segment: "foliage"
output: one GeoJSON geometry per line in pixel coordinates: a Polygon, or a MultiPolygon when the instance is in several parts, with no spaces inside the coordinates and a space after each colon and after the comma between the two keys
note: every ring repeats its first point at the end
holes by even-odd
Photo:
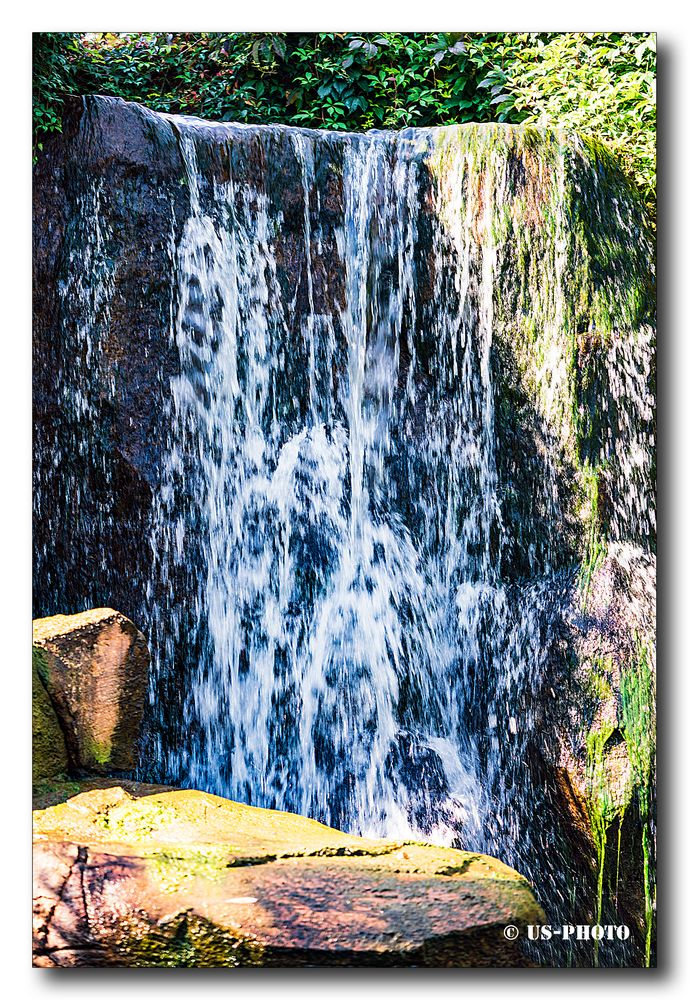
{"type": "Polygon", "coordinates": [[[629,173],[638,181],[649,205],[653,204],[655,185],[654,36],[646,34],[583,33],[396,33],[153,33],[42,33],[34,36],[34,137],[39,150],[44,133],[58,129],[65,94],[103,93],[141,102],[157,110],[198,115],[210,119],[352,130],[492,121],[549,123],[593,133],[619,153],[629,173]]]}
{"type": "MultiPolygon", "coordinates": [[[[496,68],[485,78],[495,81],[498,114],[529,124],[549,125],[578,131],[602,141],[619,157],[627,173],[635,179],[648,206],[653,210],[655,199],[655,146],[656,124],[655,93],[655,34],[597,32],[593,33],[560,32],[548,35],[531,33],[516,37],[507,71],[496,68]]],[[[498,54],[505,60],[504,45],[500,45],[498,54]]]]}
{"type": "Polygon", "coordinates": [[[298,124],[316,128],[346,129],[387,128],[489,119],[492,115],[489,95],[478,87],[476,68],[463,43],[453,35],[385,33],[373,36],[340,33],[259,35],[255,33],[215,34],[107,33],[65,36],[38,36],[60,39],[75,72],[76,91],[106,93],[140,101],[157,110],[196,114],[211,119],[298,124]]]}
{"type": "Polygon", "coordinates": [[[65,95],[76,93],[75,66],[75,57],[79,49],[74,36],[66,33],[36,33],[34,37],[33,56],[33,134],[34,152],[39,151],[43,148],[43,139],[46,134],[61,130],[61,114],[65,95]]]}

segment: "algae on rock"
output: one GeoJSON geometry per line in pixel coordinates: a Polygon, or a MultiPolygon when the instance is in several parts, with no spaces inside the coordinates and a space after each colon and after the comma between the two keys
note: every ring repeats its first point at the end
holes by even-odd
{"type": "Polygon", "coordinates": [[[624,731],[635,782],[635,790],[642,830],[643,876],[646,924],[645,951],[646,966],[650,964],[655,895],[655,862],[651,832],[653,815],[652,811],[655,783],[655,693],[654,676],[651,666],[651,650],[637,636],[633,655],[621,678],[621,696],[624,731]]]}
{"type": "Polygon", "coordinates": [[[46,669],[42,650],[34,647],[32,651],[32,730],[33,734],[32,755],[32,776],[34,785],[48,782],[65,774],[68,767],[67,753],[64,736],[52,703],[44,685],[41,674],[46,669]]]}

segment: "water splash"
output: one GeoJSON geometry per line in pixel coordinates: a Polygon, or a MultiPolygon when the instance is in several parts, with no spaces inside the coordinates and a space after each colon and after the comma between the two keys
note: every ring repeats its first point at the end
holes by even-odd
{"type": "MultiPolygon", "coordinates": [[[[316,314],[311,269],[310,197],[313,182],[314,140],[298,136],[294,145],[303,183],[308,307],[300,331],[308,348],[298,420],[290,424],[279,418],[281,362],[287,339],[287,320],[282,310],[265,196],[245,184],[239,193],[232,181],[212,187],[207,208],[201,207],[193,131],[181,137],[190,195],[190,212],[177,250],[178,302],[174,333],[182,364],[171,390],[170,430],[154,547],[163,583],[193,573],[193,636],[187,643],[200,657],[183,708],[185,729],[197,735],[193,745],[172,749],[165,766],[179,779],[258,804],[296,809],[335,824],[381,833],[450,832],[443,814],[476,817],[477,779],[455,748],[458,706],[445,694],[452,657],[441,628],[445,611],[433,589],[411,532],[397,512],[387,470],[414,399],[398,391],[401,346],[406,349],[408,385],[414,384],[414,330],[403,331],[404,314],[413,311],[415,215],[418,198],[414,158],[405,160],[394,137],[350,144],[343,153],[344,221],[338,237],[346,267],[344,304],[337,319],[344,350],[337,344],[333,318],[316,314]],[[433,805],[427,784],[417,790],[419,769],[426,769],[436,786],[433,805]],[[362,199],[361,191],[376,191],[376,198],[362,199]],[[410,704],[405,723],[402,701],[410,704]]],[[[182,630],[173,592],[165,616],[177,617],[158,662],[163,670],[182,630]]],[[[484,448],[460,442],[464,420],[455,432],[456,448],[467,454],[466,464],[486,463],[484,448]]],[[[488,380],[485,356],[473,380],[488,380]]]]}

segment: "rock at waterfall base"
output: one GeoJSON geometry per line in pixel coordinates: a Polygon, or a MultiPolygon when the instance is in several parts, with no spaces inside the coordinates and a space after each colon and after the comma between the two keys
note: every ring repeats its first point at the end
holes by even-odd
{"type": "Polygon", "coordinates": [[[191,789],[148,794],[145,786],[138,786],[139,799],[118,786],[83,793],[61,804],[34,813],[34,966],[297,966],[301,965],[394,966],[520,966],[529,964],[515,942],[505,939],[504,926],[543,922],[544,918],[526,879],[494,858],[425,844],[366,839],[348,835],[297,815],[243,805],[191,789]]]}
{"type": "MultiPolygon", "coordinates": [[[[80,773],[104,774],[131,771],[136,767],[142,718],[148,681],[150,657],[144,636],[129,619],[114,610],[100,608],[69,616],[61,615],[36,620],[33,624],[34,662],[40,689],[34,688],[34,715],[44,693],[59,725],[53,731],[56,756],[60,757],[63,772],[68,761],[70,770],[80,773]],[[60,738],[66,746],[66,758],[59,748],[60,738]]],[[[49,777],[60,772],[34,759],[34,779],[49,777]]],[[[44,741],[38,740],[39,749],[44,741]]]]}
{"type": "Polygon", "coordinates": [[[64,737],[56,714],[40,675],[45,669],[45,662],[40,649],[33,648],[32,657],[32,777],[34,783],[62,775],[66,772],[68,764],[67,753],[64,737]]]}

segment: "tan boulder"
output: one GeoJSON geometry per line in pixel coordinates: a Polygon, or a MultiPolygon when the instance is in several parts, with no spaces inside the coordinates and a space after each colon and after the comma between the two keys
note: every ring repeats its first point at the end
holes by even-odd
{"type": "Polygon", "coordinates": [[[137,767],[140,733],[148,681],[150,657],[144,636],[128,618],[112,609],[94,609],[75,615],[61,615],[35,620],[33,624],[33,644],[38,653],[38,673],[58,718],[64,736],[71,769],[80,772],[100,773],[127,772],[137,767]]]}
{"type": "Polygon", "coordinates": [[[136,798],[119,786],[82,793],[63,804],[34,813],[34,964],[40,966],[101,965],[138,966],[336,965],[515,966],[527,964],[516,942],[505,937],[505,926],[515,924],[524,936],[526,924],[545,920],[526,879],[494,858],[425,844],[366,839],[348,835],[301,816],[251,807],[193,790],[176,790],[136,798]]]}

